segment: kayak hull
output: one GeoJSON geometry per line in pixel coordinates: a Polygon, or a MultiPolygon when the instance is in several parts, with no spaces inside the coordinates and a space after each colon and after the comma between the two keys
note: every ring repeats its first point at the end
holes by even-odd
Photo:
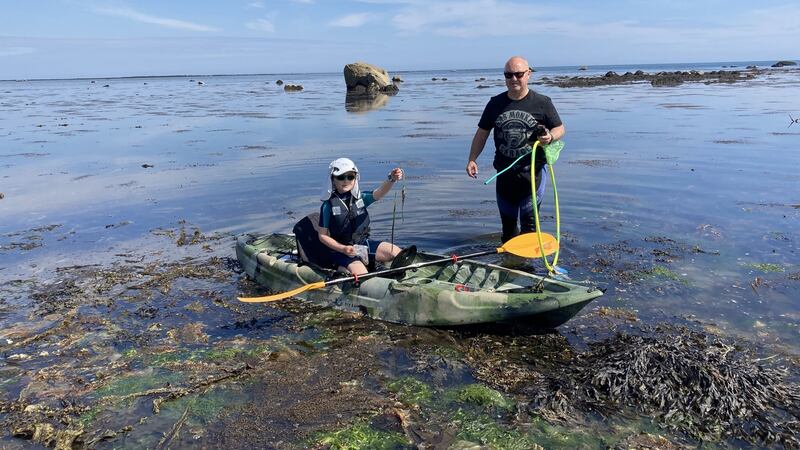
{"type": "MultiPolygon", "coordinates": [[[[565,323],[602,292],[594,288],[471,260],[459,260],[455,265],[451,262],[422,267],[399,274],[397,278],[376,276],[357,283],[343,282],[301,293],[298,297],[341,310],[359,312],[375,319],[396,323],[424,326],[450,326],[487,323],[522,319],[542,328],[553,328],[565,323]]],[[[286,234],[244,235],[237,240],[236,250],[238,259],[247,275],[272,292],[283,292],[311,283],[342,277],[329,271],[298,263],[294,237],[286,234]]],[[[441,255],[419,253],[413,263],[443,259],[441,255]]]]}

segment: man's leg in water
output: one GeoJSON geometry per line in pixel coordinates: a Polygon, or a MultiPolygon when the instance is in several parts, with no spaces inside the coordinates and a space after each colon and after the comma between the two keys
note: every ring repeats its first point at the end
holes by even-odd
{"type": "Polygon", "coordinates": [[[501,176],[497,178],[496,193],[496,198],[502,225],[502,235],[501,240],[503,244],[519,234],[519,229],[517,225],[517,219],[519,215],[519,203],[514,194],[514,185],[513,180],[509,177],[501,176]]]}
{"type": "MultiPolygon", "coordinates": [[[[521,201],[519,206],[521,233],[532,232],[536,230],[534,213],[532,205],[532,196],[528,196],[521,201]]],[[[536,193],[537,201],[537,209],[541,212],[541,207],[546,184],[546,180],[545,176],[547,173],[545,168],[543,168],[540,173],[541,181],[536,193]]],[[[529,185],[527,189],[531,189],[529,185]]]]}
{"type": "Polygon", "coordinates": [[[503,244],[519,234],[519,229],[517,225],[517,216],[519,213],[519,208],[515,205],[499,196],[498,195],[497,200],[502,226],[502,235],[501,240],[503,244]]]}

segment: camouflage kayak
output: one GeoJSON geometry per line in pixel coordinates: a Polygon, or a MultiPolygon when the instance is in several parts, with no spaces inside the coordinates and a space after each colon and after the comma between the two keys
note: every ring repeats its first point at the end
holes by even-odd
{"type": "MultiPolygon", "coordinates": [[[[360,281],[357,286],[350,282],[329,285],[321,289],[303,292],[298,297],[342,310],[360,312],[370,317],[390,322],[424,326],[446,326],[483,323],[522,319],[544,328],[551,328],[561,325],[578,313],[589,302],[603,294],[594,288],[471,260],[458,260],[455,264],[451,262],[426,266],[399,273],[395,278],[378,276],[360,281]]],[[[272,292],[284,292],[304,285],[338,277],[335,272],[299,263],[294,236],[286,234],[244,235],[238,238],[236,247],[237,257],[247,275],[272,292]]],[[[411,264],[442,259],[441,255],[418,253],[411,264]]]]}

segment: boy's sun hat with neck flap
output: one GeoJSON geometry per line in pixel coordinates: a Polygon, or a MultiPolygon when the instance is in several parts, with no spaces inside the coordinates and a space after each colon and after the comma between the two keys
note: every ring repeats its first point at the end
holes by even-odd
{"type": "Polygon", "coordinates": [[[321,201],[327,201],[336,190],[334,183],[333,177],[350,172],[354,172],[356,176],[352,190],[350,191],[352,196],[356,199],[361,198],[361,193],[359,187],[360,174],[356,166],[353,161],[347,158],[339,158],[329,163],[328,173],[324,190],[321,196],[321,201]]]}

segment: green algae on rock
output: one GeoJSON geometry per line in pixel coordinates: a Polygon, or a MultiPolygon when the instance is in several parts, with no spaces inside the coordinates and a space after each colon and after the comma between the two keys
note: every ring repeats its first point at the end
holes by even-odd
{"type": "Polygon", "coordinates": [[[459,402],[470,403],[485,408],[494,408],[502,410],[511,410],[516,404],[507,398],[500,392],[480,384],[474,383],[454,390],[451,394],[453,399],[459,402]]]}
{"type": "Polygon", "coordinates": [[[388,391],[395,393],[400,401],[405,404],[412,405],[423,403],[431,399],[433,393],[431,387],[427,384],[413,377],[407,376],[392,381],[387,385],[388,391]]]}
{"type": "Polygon", "coordinates": [[[375,430],[364,420],[353,423],[345,428],[339,430],[320,433],[312,439],[313,443],[327,446],[331,449],[342,450],[358,450],[363,449],[386,450],[395,450],[399,448],[411,448],[410,443],[404,435],[396,432],[388,432],[375,430]]]}

